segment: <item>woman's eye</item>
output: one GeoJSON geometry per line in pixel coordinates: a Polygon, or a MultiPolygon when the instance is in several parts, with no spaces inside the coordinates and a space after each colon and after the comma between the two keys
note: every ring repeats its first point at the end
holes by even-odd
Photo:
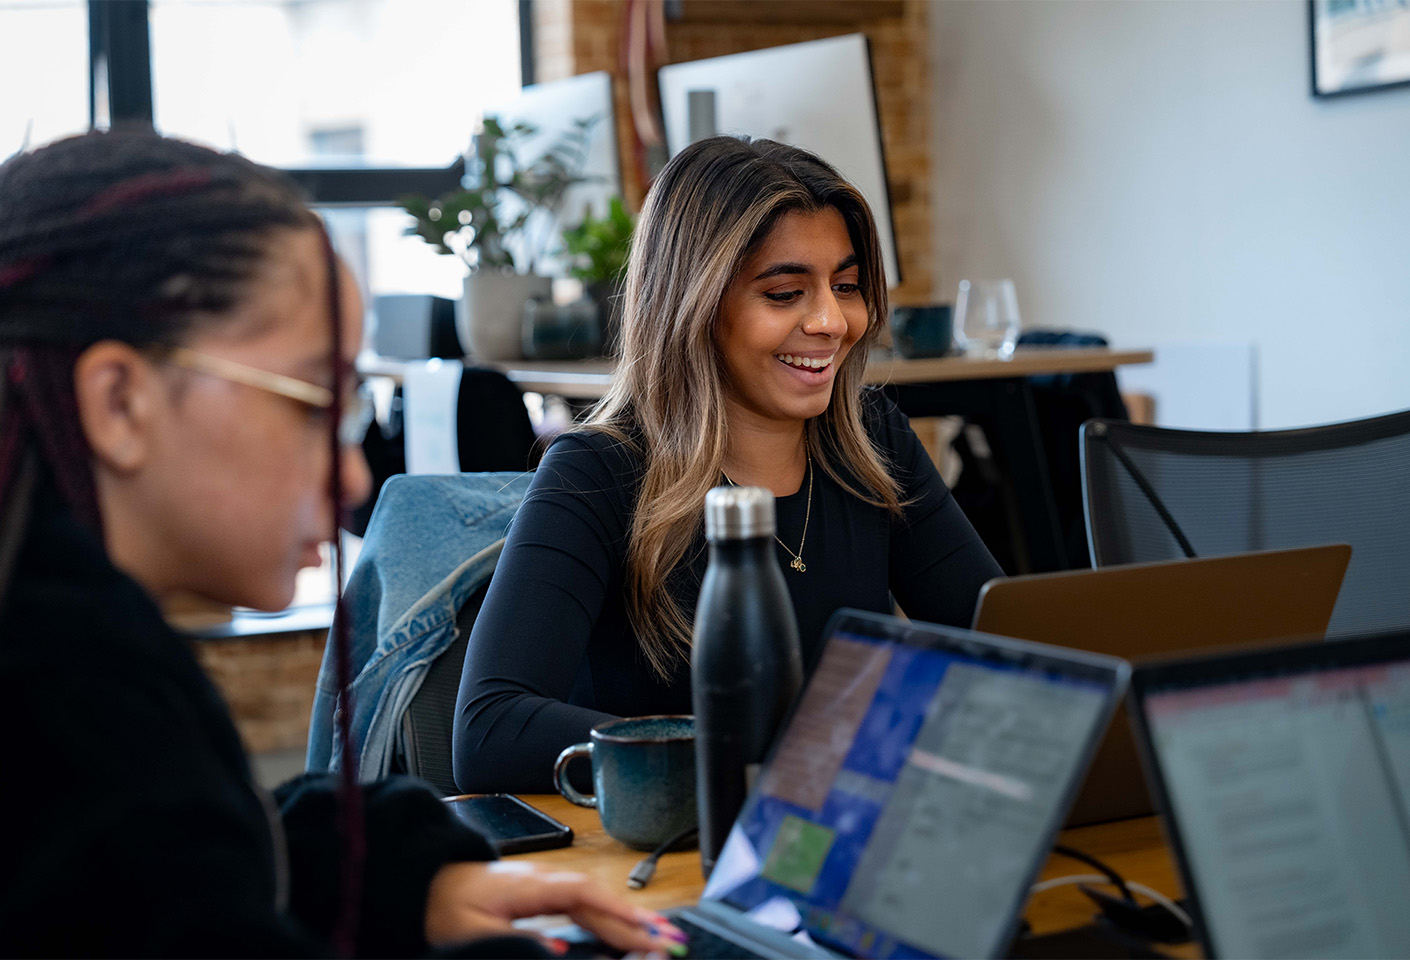
{"type": "Polygon", "coordinates": [[[859,285],[855,282],[845,282],[832,285],[834,290],[840,295],[849,296],[859,292],[859,285]]]}
{"type": "Polygon", "coordinates": [[[769,300],[780,303],[790,303],[802,296],[803,291],[799,290],[794,291],[780,292],[767,292],[763,295],[769,300]]]}

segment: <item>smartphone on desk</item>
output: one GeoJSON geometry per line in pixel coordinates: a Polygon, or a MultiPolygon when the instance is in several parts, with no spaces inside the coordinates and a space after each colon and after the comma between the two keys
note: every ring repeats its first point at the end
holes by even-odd
{"type": "Polygon", "coordinates": [[[573,837],[572,829],[514,796],[506,794],[490,794],[454,799],[445,801],[459,819],[485,837],[498,854],[505,855],[563,847],[571,844],[573,837]]]}

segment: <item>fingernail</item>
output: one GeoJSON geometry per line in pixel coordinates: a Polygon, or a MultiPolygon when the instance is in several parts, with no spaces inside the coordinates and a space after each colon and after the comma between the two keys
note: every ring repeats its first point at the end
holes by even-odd
{"type": "Polygon", "coordinates": [[[568,952],[570,945],[562,939],[550,938],[546,942],[549,949],[554,953],[562,956],[568,952]]]}
{"type": "Polygon", "coordinates": [[[689,938],[678,928],[665,920],[659,923],[646,923],[645,929],[650,936],[657,937],[663,936],[683,942],[689,938]]]}
{"type": "Polygon", "coordinates": [[[688,950],[685,944],[674,944],[669,947],[668,951],[672,957],[680,958],[686,956],[688,950]]]}

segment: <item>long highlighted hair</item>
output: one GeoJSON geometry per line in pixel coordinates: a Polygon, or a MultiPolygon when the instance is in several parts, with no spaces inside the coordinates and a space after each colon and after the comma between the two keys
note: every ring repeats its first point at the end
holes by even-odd
{"type": "Polygon", "coordinates": [[[869,314],[868,328],[838,369],[828,410],[805,424],[806,438],[814,463],[849,493],[899,514],[900,489],[861,423],[861,392],[868,353],[889,311],[883,261],[874,218],[863,196],[831,166],[805,150],[767,140],[715,137],[696,142],[672,159],[651,186],[634,237],[627,275],[618,373],[607,393],[582,424],[637,449],[646,465],[630,529],[626,569],[627,609],[644,654],[654,671],[664,679],[689,652],[691,624],[665,586],[702,530],[704,494],[719,483],[730,436],[725,416],[726,368],[715,336],[725,291],[745,261],[786,213],[835,209],[843,216],[859,266],[859,286],[869,314]]]}

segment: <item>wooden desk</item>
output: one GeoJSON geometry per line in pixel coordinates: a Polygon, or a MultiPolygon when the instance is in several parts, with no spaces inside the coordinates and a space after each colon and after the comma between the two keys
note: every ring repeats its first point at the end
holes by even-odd
{"type": "MultiPolygon", "coordinates": [[[[884,388],[909,417],[960,415],[982,424],[1001,474],[1007,512],[1016,526],[1014,574],[1068,569],[1070,562],[1054,492],[1030,377],[1112,371],[1118,366],[1151,362],[1154,354],[1148,350],[1117,351],[1105,348],[1032,347],[1019,349],[1009,361],[960,356],[911,360],[897,356],[874,357],[867,367],[867,382],[884,388]]],[[[547,362],[519,361],[495,364],[522,390],[557,395],[579,402],[601,398],[611,381],[616,364],[609,359],[547,362]]],[[[400,379],[407,362],[360,356],[357,367],[365,374],[400,379]]]]}
{"type": "MultiPolygon", "coordinates": [[[[588,873],[645,908],[657,910],[696,902],[704,888],[697,851],[664,854],[652,882],[640,892],[626,888],[626,875],[645,854],[628,848],[604,834],[595,810],[578,807],[555,795],[527,795],[522,799],[571,827],[576,837],[570,847],[521,855],[523,859],[588,873]]],[[[1129,880],[1140,882],[1174,898],[1180,897],[1180,883],[1156,816],[1063,831],[1059,842],[1101,859],[1129,880]]],[[[1030,902],[1025,914],[1035,933],[1042,934],[1088,924],[1095,910],[1089,900],[1074,886],[1043,891],[1030,902]]],[[[1040,879],[1093,872],[1088,866],[1054,855],[1043,870],[1040,879]]],[[[1198,956],[1196,948],[1173,950],[1181,956],[1198,956]]]]}
{"type": "MultiPolygon", "coordinates": [[[[867,368],[867,383],[877,385],[906,385],[979,380],[1019,378],[1031,376],[1112,371],[1118,366],[1153,362],[1154,356],[1150,350],[1114,350],[1103,348],[1032,348],[1020,348],[1009,361],[961,356],[910,359],[894,355],[873,357],[867,368]]],[[[524,391],[556,395],[572,400],[597,400],[605,394],[615,370],[615,362],[607,359],[572,361],[519,361],[491,363],[524,391]]],[[[357,369],[365,375],[387,377],[400,382],[409,362],[365,354],[358,359],[357,369]]]]}

